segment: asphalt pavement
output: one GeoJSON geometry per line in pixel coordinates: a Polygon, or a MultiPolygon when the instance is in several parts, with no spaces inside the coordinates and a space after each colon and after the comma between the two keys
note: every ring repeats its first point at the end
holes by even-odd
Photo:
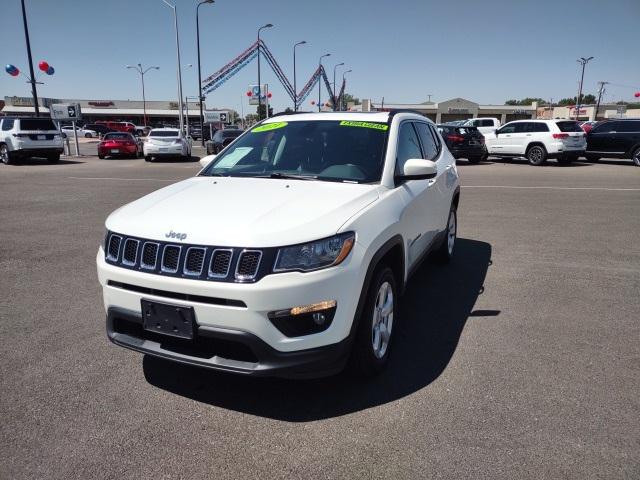
{"type": "MultiPolygon", "coordinates": [[[[345,376],[309,381],[254,379],[221,374],[153,359],[112,345],[106,339],[102,299],[95,268],[95,255],[104,235],[104,219],[114,208],[197,172],[197,162],[126,160],[106,160],[67,157],[54,166],[41,161],[0,168],[0,479],[205,478],[424,478],[551,479],[640,478],[640,169],[622,161],[532,167],[518,160],[469,165],[460,160],[462,185],[456,258],[449,267],[425,263],[409,283],[388,370],[373,381],[359,382],[345,376]]],[[[95,153],[95,144],[85,144],[84,154],[95,153]]]]}

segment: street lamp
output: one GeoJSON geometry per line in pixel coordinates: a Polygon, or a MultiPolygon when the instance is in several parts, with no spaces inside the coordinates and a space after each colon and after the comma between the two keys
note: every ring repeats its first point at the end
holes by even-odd
{"type": "MultiPolygon", "coordinates": [[[[352,72],[352,70],[351,69],[344,72],[343,73],[343,85],[345,80],[345,75],[352,72]]],[[[344,110],[346,110],[346,102],[344,102],[344,97],[343,97],[341,109],[344,110]]]]}
{"type": "Polygon", "coordinates": [[[576,105],[576,120],[578,120],[580,104],[581,100],[583,84],[585,67],[588,62],[594,58],[593,56],[587,58],[581,57],[576,61],[582,65],[582,71],[578,95],[576,105]]]}
{"type": "Polygon", "coordinates": [[[260,62],[261,51],[260,40],[260,34],[261,30],[274,27],[270,23],[264,25],[258,29],[258,92],[259,90],[258,98],[259,102],[258,107],[258,118],[260,121],[260,116],[262,101],[261,77],[260,62]]]}
{"type": "Polygon", "coordinates": [[[294,88],[294,111],[296,111],[297,113],[298,107],[298,96],[297,92],[296,73],[296,47],[300,45],[306,44],[307,42],[303,40],[294,44],[293,51],[293,66],[294,88]]]}
{"type": "Polygon", "coordinates": [[[180,51],[179,44],[179,38],[178,23],[177,10],[176,6],[170,3],[166,0],[162,0],[167,6],[173,10],[174,16],[174,21],[176,41],[177,59],[177,77],[178,89],[179,111],[179,122],[180,132],[184,132],[183,104],[181,69],[180,51]]]}
{"type": "Polygon", "coordinates": [[[39,115],[39,109],[37,93],[36,84],[36,80],[33,67],[32,55],[29,36],[25,6],[24,0],[21,1],[24,31],[30,72],[30,81],[32,89],[32,94],[34,105],[35,116],[38,117],[39,115]]]}
{"type": "MultiPolygon", "coordinates": [[[[213,4],[215,0],[203,0],[198,3],[196,10],[197,43],[197,50],[198,72],[198,88],[200,115],[200,126],[202,131],[204,131],[204,125],[203,106],[204,96],[202,93],[201,66],[200,53],[200,46],[199,23],[199,7],[204,4],[213,4]]],[[[201,142],[203,148],[205,145],[204,135],[202,135],[201,142]]]]}
{"type": "Polygon", "coordinates": [[[322,58],[327,57],[331,55],[330,53],[327,53],[319,57],[318,81],[318,112],[322,111],[321,110],[321,103],[320,105],[321,99],[321,74],[322,58]]]}
{"type": "Polygon", "coordinates": [[[336,90],[336,81],[335,77],[336,75],[336,70],[338,66],[343,66],[344,62],[337,64],[334,66],[333,75],[333,110],[336,111],[337,109],[337,104],[336,106],[337,101],[336,90]]]}
{"type": "Polygon", "coordinates": [[[145,92],[144,75],[150,70],[154,69],[159,70],[159,66],[151,66],[144,70],[140,62],[136,66],[126,65],[126,69],[134,69],[141,75],[142,91],[143,105],[144,125],[147,126],[146,103],[145,92]]]}

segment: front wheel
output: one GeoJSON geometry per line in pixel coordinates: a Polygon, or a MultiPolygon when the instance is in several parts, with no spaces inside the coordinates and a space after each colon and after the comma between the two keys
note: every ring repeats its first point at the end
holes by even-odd
{"type": "Polygon", "coordinates": [[[152,157],[150,156],[146,156],[144,157],[146,162],[152,162],[152,157]]]}
{"type": "Polygon", "coordinates": [[[640,147],[636,148],[638,149],[635,149],[632,155],[632,160],[635,166],[640,167],[640,147]]]}
{"type": "Polygon", "coordinates": [[[381,266],[376,272],[367,292],[364,308],[359,319],[359,324],[349,362],[351,371],[358,377],[371,377],[381,372],[388,361],[392,339],[394,322],[397,322],[397,303],[398,295],[395,278],[391,269],[387,266],[381,266]]]}
{"type": "Polygon", "coordinates": [[[530,164],[535,166],[539,166],[543,165],[546,161],[547,155],[545,148],[539,145],[534,145],[528,149],[526,156],[530,164]]]}

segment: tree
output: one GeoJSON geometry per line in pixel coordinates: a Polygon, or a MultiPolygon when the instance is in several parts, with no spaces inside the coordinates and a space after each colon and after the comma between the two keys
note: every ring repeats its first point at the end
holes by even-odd
{"type": "Polygon", "coordinates": [[[343,101],[344,105],[346,105],[352,101],[354,105],[360,105],[361,103],[359,98],[357,98],[350,94],[345,92],[343,95],[343,101]]]}
{"type": "Polygon", "coordinates": [[[547,103],[544,99],[540,98],[536,98],[526,97],[526,98],[519,100],[511,99],[506,101],[505,104],[506,105],[520,106],[531,105],[534,103],[532,102],[538,102],[536,103],[540,106],[548,104],[547,103]]]}
{"type": "MultiPolygon", "coordinates": [[[[595,95],[591,94],[583,94],[582,99],[580,103],[583,105],[595,104],[597,99],[595,95]]],[[[577,105],[577,96],[573,96],[575,97],[561,99],[558,103],[558,105],[566,106],[567,105],[577,105]]]]}
{"type": "Polygon", "coordinates": [[[287,107],[284,111],[284,113],[294,113],[293,109],[292,109],[289,107],[287,107]]]}
{"type": "MultiPolygon", "coordinates": [[[[266,118],[266,105],[267,104],[263,103],[258,106],[256,110],[258,116],[260,120],[266,118]]],[[[269,116],[271,117],[273,114],[273,109],[270,105],[269,110],[269,116]]]]}
{"type": "Polygon", "coordinates": [[[252,125],[258,122],[258,115],[256,114],[247,114],[245,118],[245,122],[247,126],[248,126],[252,125]]]}

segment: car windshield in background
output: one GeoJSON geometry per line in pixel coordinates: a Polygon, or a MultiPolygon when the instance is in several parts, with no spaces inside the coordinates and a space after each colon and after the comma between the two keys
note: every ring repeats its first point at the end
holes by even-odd
{"type": "Polygon", "coordinates": [[[224,138],[233,138],[238,136],[243,132],[240,130],[226,130],[222,132],[223,139],[224,138]]]}
{"type": "Polygon", "coordinates": [[[129,134],[123,133],[109,133],[104,136],[104,140],[115,140],[113,139],[122,140],[126,140],[130,139],[130,138],[129,134]]]}
{"type": "Polygon", "coordinates": [[[583,130],[577,121],[560,121],[556,122],[561,132],[583,132],[583,130]]]}
{"type": "Polygon", "coordinates": [[[180,132],[176,131],[154,131],[152,130],[149,135],[151,137],[178,137],[180,132]]]}
{"type": "Polygon", "coordinates": [[[331,121],[317,120],[313,121],[272,122],[259,125],[238,139],[212,162],[202,175],[285,178],[289,177],[329,181],[376,182],[380,180],[384,161],[384,148],[389,126],[385,123],[354,121],[331,121]]]}
{"type": "Polygon", "coordinates": [[[47,130],[45,131],[58,130],[54,124],[51,120],[47,119],[37,119],[21,119],[20,126],[22,130],[47,130]]]}

